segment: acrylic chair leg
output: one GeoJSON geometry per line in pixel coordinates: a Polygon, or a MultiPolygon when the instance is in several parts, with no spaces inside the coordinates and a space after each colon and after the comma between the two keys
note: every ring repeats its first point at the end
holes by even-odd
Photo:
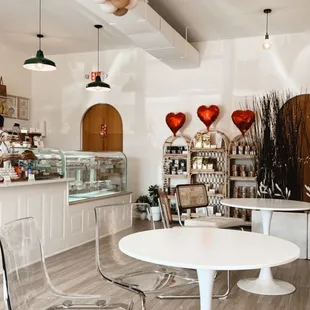
{"type": "Polygon", "coordinates": [[[145,296],[141,296],[141,308],[142,310],[146,310],[146,297],[145,296]]]}
{"type": "MultiPolygon", "coordinates": [[[[158,295],[157,298],[160,299],[200,299],[200,296],[198,295],[158,295]]],[[[213,295],[212,298],[215,299],[226,299],[228,296],[230,292],[230,271],[227,271],[227,275],[226,277],[227,281],[226,286],[227,284],[227,288],[225,293],[221,295],[213,295]]]]}

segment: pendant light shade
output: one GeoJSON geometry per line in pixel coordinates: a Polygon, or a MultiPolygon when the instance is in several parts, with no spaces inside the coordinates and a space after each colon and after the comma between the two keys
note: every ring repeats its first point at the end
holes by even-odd
{"type": "MultiPolygon", "coordinates": [[[[86,90],[91,91],[97,92],[101,92],[110,91],[111,89],[110,85],[102,81],[100,76],[98,75],[97,74],[95,81],[90,83],[86,85],[86,90]]],[[[94,26],[98,31],[97,52],[97,72],[99,72],[99,63],[100,39],[100,30],[102,27],[102,25],[96,25],[94,26]]]]}
{"type": "Polygon", "coordinates": [[[42,24],[42,0],[39,0],[39,32],[37,35],[39,42],[39,48],[37,52],[35,57],[25,60],[23,67],[30,70],[37,71],[54,71],[56,70],[56,66],[54,62],[44,57],[44,54],[41,48],[41,39],[44,37],[41,32],[42,24]]]}
{"type": "Polygon", "coordinates": [[[263,42],[262,46],[264,50],[269,50],[272,46],[271,42],[269,38],[268,28],[269,26],[269,22],[268,15],[273,11],[270,9],[266,9],[263,11],[266,15],[266,31],[265,38],[263,42]]]}
{"type": "Polygon", "coordinates": [[[106,83],[101,81],[101,77],[97,75],[95,81],[88,84],[87,83],[86,89],[89,91],[99,91],[101,92],[106,91],[110,91],[111,89],[110,85],[106,83]]]}

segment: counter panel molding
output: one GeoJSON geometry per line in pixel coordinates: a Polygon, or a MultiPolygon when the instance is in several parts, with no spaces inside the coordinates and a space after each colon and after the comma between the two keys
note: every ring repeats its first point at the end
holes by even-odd
{"type": "MultiPolygon", "coordinates": [[[[131,202],[131,193],[125,192],[112,197],[89,201],[84,203],[69,205],[68,200],[68,182],[71,180],[59,179],[58,182],[52,181],[19,182],[18,186],[12,183],[12,186],[6,185],[0,185],[0,225],[25,217],[34,217],[40,228],[42,235],[41,237],[45,252],[45,256],[51,256],[95,239],[95,222],[94,207],[113,204],[131,202]]],[[[107,228],[106,235],[110,234],[112,228],[107,220],[107,228]]],[[[124,225],[117,225],[118,230],[128,227],[128,220],[124,225]]],[[[106,213],[113,212],[113,207],[107,207],[106,213]]]]}

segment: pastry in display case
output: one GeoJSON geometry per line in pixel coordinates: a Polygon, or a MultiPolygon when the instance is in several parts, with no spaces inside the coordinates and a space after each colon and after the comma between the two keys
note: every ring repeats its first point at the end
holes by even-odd
{"type": "Polygon", "coordinates": [[[16,182],[16,181],[39,180],[46,180],[62,178],[64,177],[64,158],[62,153],[60,150],[53,148],[34,148],[14,147],[10,146],[7,153],[2,153],[0,158],[1,164],[0,173],[0,177],[7,181],[11,181],[16,182]]]}
{"type": "Polygon", "coordinates": [[[121,152],[94,152],[72,151],[64,151],[63,153],[65,160],[65,177],[75,179],[69,183],[69,202],[75,202],[102,197],[119,193],[127,190],[127,160],[125,154],[121,152]]]}

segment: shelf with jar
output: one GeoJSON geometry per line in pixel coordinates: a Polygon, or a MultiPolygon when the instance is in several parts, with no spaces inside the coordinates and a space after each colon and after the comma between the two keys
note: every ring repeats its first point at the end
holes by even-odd
{"type": "Polygon", "coordinates": [[[189,171],[190,167],[190,162],[189,145],[191,140],[189,137],[182,135],[178,135],[176,136],[171,136],[166,139],[163,146],[163,157],[162,168],[163,186],[163,190],[167,195],[169,200],[172,207],[172,212],[176,214],[175,197],[175,189],[176,185],[181,184],[186,184],[190,182],[190,175],[189,171]]]}
{"type": "Polygon", "coordinates": [[[216,130],[212,130],[208,131],[201,131],[196,133],[190,144],[190,156],[191,160],[190,175],[191,183],[204,183],[207,188],[207,192],[209,197],[209,205],[214,207],[216,211],[222,213],[222,215],[228,215],[228,208],[221,205],[220,201],[227,196],[227,173],[228,161],[227,157],[228,151],[229,141],[227,137],[223,132],[216,130]]]}
{"type": "MultiPolygon", "coordinates": [[[[228,167],[229,176],[228,189],[229,197],[236,198],[256,198],[257,196],[256,161],[255,163],[256,157],[255,158],[256,151],[255,147],[251,140],[250,136],[246,134],[245,136],[239,135],[232,140],[229,146],[229,169],[228,167]]],[[[242,218],[249,223],[251,222],[251,210],[240,209],[236,208],[230,208],[230,216],[238,218],[242,218]]]]}

